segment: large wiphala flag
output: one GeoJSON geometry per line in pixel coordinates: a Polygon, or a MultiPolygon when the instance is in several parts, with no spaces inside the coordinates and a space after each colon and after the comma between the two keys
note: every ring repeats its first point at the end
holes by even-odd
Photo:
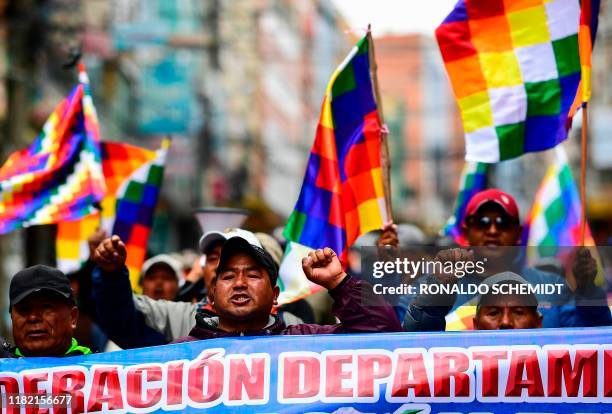
{"type": "Polygon", "coordinates": [[[89,90],[88,79],[83,67],[80,67],[79,82],[65,99],[60,102],[43,126],[42,132],[28,148],[12,154],[0,169],[0,235],[22,227],[34,225],[50,224],[82,217],[94,211],[96,204],[102,200],[105,192],[105,183],[101,165],[101,152],[98,121],[89,90]]]}
{"type": "Polygon", "coordinates": [[[345,264],[349,247],[362,234],[380,228],[387,219],[381,162],[381,122],[379,118],[370,69],[368,35],[361,39],[333,74],[326,90],[314,144],[308,162],[300,194],[283,235],[290,241],[281,270],[281,302],[310,293],[312,288],[301,271],[300,261],[307,250],[325,247],[331,247],[345,264]]]}
{"type": "Polygon", "coordinates": [[[490,163],[517,157],[525,153],[552,148],[567,138],[568,114],[575,98],[581,78],[581,65],[578,36],[580,12],[579,0],[531,0],[527,1],[491,0],[461,0],[436,31],[436,36],[461,114],[466,139],[466,160],[490,163]]]}

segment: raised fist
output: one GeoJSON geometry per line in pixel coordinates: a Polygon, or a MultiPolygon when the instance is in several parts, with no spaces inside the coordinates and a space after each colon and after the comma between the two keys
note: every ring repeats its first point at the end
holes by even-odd
{"type": "MultiPolygon", "coordinates": [[[[459,248],[454,248],[450,249],[439,251],[434,260],[443,264],[442,268],[444,269],[444,263],[449,262],[473,262],[475,258],[473,251],[469,251],[465,249],[459,248]]],[[[446,272],[436,272],[435,276],[442,283],[453,284],[457,282],[458,278],[455,274],[446,272]]]]}
{"type": "Polygon", "coordinates": [[[309,253],[302,261],[302,267],[305,274],[310,281],[324,287],[329,290],[335,288],[347,275],[343,270],[339,259],[334,251],[331,248],[327,247],[323,249],[318,249],[309,253]]]}
{"type": "Polygon", "coordinates": [[[94,256],[95,251],[98,246],[103,240],[107,238],[107,234],[105,230],[103,229],[98,228],[87,240],[89,249],[89,256],[92,261],[94,256]]]}
{"type": "Polygon", "coordinates": [[[377,241],[377,246],[381,247],[386,246],[398,247],[399,245],[398,233],[397,229],[397,225],[392,222],[388,222],[383,225],[381,233],[377,241]]]}
{"type": "Polygon", "coordinates": [[[573,272],[576,282],[576,290],[579,292],[588,291],[593,286],[598,270],[596,261],[591,254],[590,250],[584,246],[577,249],[573,268],[573,272]]]}
{"type": "Polygon", "coordinates": [[[112,237],[104,240],[99,244],[94,253],[93,259],[102,270],[106,272],[112,272],[117,271],[125,265],[127,254],[126,248],[119,236],[113,235],[112,237]]]}

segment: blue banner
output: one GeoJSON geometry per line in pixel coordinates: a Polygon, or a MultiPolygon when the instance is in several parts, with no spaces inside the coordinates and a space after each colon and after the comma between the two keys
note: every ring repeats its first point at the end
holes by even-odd
{"type": "Polygon", "coordinates": [[[351,335],[250,337],[210,340],[69,358],[33,358],[0,360],[0,388],[3,412],[20,413],[18,405],[39,403],[53,413],[72,412],[162,412],[169,411],[192,412],[204,409],[214,413],[241,412],[334,413],[397,413],[408,414],[451,413],[601,413],[612,411],[612,328],[571,329],[351,335]]]}

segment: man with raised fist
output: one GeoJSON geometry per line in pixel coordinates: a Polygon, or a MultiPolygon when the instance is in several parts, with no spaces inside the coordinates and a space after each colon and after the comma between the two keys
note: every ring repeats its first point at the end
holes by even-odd
{"type": "MultiPolygon", "coordinates": [[[[233,336],[290,335],[348,333],[369,333],[401,331],[401,327],[391,307],[381,298],[374,295],[371,288],[362,281],[356,280],[343,271],[340,261],[335,252],[329,248],[319,249],[310,253],[302,262],[303,269],[309,280],[327,289],[334,302],[332,310],[340,323],[333,325],[302,324],[286,326],[280,318],[270,312],[280,292],[276,283],[278,278],[278,267],[270,255],[264,250],[240,237],[232,237],[224,243],[215,277],[212,282],[211,304],[217,316],[208,316],[201,314],[196,315],[196,325],[187,337],[181,338],[178,342],[233,336]]],[[[117,256],[107,255],[111,262],[117,256]]]]}

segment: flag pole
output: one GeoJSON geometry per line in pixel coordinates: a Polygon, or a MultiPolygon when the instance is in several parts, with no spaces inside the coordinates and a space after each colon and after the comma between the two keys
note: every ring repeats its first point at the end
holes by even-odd
{"type": "Polygon", "coordinates": [[[381,147],[382,174],[383,182],[383,189],[385,197],[387,220],[392,220],[391,184],[390,183],[390,160],[388,144],[388,136],[389,132],[384,122],[382,103],[378,81],[377,72],[377,66],[375,56],[374,44],[371,32],[371,25],[368,23],[367,33],[366,35],[368,43],[368,56],[371,75],[372,78],[373,90],[377,104],[377,112],[382,126],[381,133],[382,146],[381,147]]]}
{"type": "Polygon", "coordinates": [[[587,149],[588,127],[588,111],[587,109],[588,105],[584,101],[582,111],[581,147],[581,163],[580,186],[581,207],[580,228],[580,240],[581,246],[585,246],[586,211],[586,171],[587,149]]]}

